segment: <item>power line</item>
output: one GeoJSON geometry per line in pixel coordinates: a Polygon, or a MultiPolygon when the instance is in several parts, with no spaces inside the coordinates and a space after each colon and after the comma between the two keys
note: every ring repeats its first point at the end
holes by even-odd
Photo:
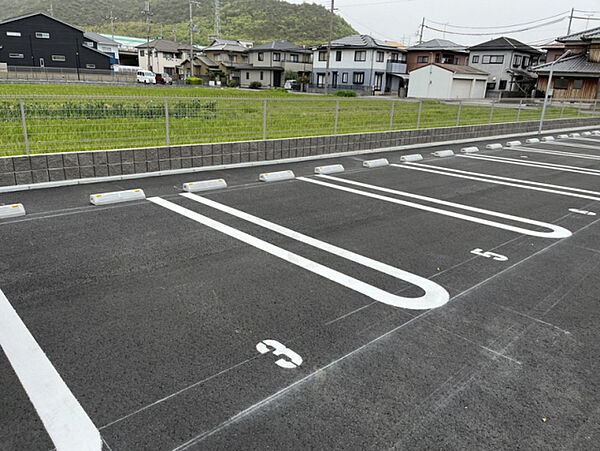
{"type": "Polygon", "coordinates": [[[485,36],[502,34],[506,34],[517,33],[531,30],[544,27],[553,24],[561,22],[565,20],[566,16],[545,23],[534,26],[513,30],[509,30],[497,31],[485,33],[472,33],[452,31],[444,30],[426,25],[424,27],[431,30],[449,34],[457,35],[470,36],[485,36]]]}
{"type": "Polygon", "coordinates": [[[471,29],[505,29],[519,26],[528,25],[547,20],[556,18],[560,16],[566,16],[570,11],[565,11],[558,14],[543,18],[532,21],[514,24],[510,25],[496,26],[481,27],[465,26],[451,25],[446,23],[442,23],[427,19],[427,22],[443,26],[447,26],[452,28],[471,29]]]}

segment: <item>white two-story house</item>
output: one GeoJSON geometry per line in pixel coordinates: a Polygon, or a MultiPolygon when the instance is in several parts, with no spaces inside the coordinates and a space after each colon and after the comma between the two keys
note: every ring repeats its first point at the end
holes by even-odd
{"type": "MultiPolygon", "coordinates": [[[[406,70],[406,51],[398,47],[373,38],[367,35],[352,35],[331,42],[330,65],[328,87],[334,90],[343,89],[349,89],[371,93],[384,92],[395,92],[400,85],[404,86],[405,81],[408,77],[406,70]]],[[[327,43],[313,49],[313,87],[324,88],[327,59],[327,43]]]]}
{"type": "Polygon", "coordinates": [[[515,39],[506,37],[501,37],[470,47],[469,65],[488,73],[487,91],[486,97],[512,96],[527,97],[535,87],[537,75],[530,69],[538,63],[541,52],[515,39]]]}
{"type": "MultiPolygon", "coordinates": [[[[165,39],[158,39],[137,46],[139,62],[139,66],[146,70],[149,70],[155,73],[165,73],[174,76],[181,76],[183,79],[182,63],[189,58],[190,52],[190,46],[165,39]]],[[[195,48],[195,52],[200,53],[201,49],[195,48]]]]}

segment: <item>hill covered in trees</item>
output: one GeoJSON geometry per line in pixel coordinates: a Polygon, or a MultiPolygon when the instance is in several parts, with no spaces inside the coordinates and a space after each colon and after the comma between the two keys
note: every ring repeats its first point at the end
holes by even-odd
{"type": "MultiPolygon", "coordinates": [[[[327,42],[329,30],[329,12],[325,7],[314,4],[293,4],[278,0],[220,0],[221,38],[250,40],[258,43],[281,39],[287,40],[299,44],[314,44],[327,42]]],[[[0,0],[0,20],[37,11],[49,13],[51,3],[54,16],[62,20],[90,31],[111,32],[110,16],[115,17],[115,34],[146,37],[145,17],[142,12],[145,5],[145,0],[40,0],[24,0],[15,4],[13,0],[0,0]]],[[[189,0],[174,0],[166,1],[151,0],[151,38],[162,37],[183,42],[189,42],[189,0]]],[[[194,42],[200,45],[208,43],[208,35],[214,33],[215,0],[196,0],[193,7],[195,28],[194,42]]],[[[343,18],[335,16],[333,39],[357,33],[343,18]]]]}

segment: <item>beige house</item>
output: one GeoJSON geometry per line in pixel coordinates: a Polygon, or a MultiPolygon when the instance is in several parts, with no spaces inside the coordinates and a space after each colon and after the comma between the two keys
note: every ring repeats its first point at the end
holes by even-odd
{"type": "Polygon", "coordinates": [[[203,53],[211,60],[218,64],[221,71],[225,73],[227,77],[227,81],[236,80],[239,84],[240,80],[239,66],[244,66],[249,64],[249,59],[248,55],[250,43],[231,40],[215,39],[209,46],[203,49],[203,53]]]}
{"type": "Polygon", "coordinates": [[[240,75],[240,86],[247,87],[253,82],[260,82],[263,87],[273,88],[282,87],[285,82],[285,72],[293,72],[296,74],[294,78],[304,76],[310,78],[312,71],[312,50],[304,48],[286,41],[274,41],[269,43],[256,46],[249,50],[249,64],[244,66],[239,67],[240,75]]]}
{"type": "MultiPolygon", "coordinates": [[[[194,67],[193,76],[202,78],[206,80],[209,77],[210,73],[213,73],[221,71],[220,66],[204,54],[202,52],[194,53],[194,67]]],[[[186,74],[190,74],[190,65],[189,58],[186,58],[181,65],[182,71],[186,74]]]]}

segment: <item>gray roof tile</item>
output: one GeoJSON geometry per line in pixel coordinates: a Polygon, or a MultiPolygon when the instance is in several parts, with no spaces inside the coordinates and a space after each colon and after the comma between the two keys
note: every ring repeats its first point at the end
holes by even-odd
{"type": "MultiPolygon", "coordinates": [[[[585,54],[576,54],[576,55],[568,57],[554,64],[554,73],[576,73],[596,75],[600,77],[600,63],[590,62],[585,54]]],[[[533,71],[540,73],[549,73],[551,62],[534,68],[533,71]]]]}
{"type": "Polygon", "coordinates": [[[464,46],[460,45],[448,40],[440,39],[434,39],[408,48],[409,51],[418,50],[442,50],[458,52],[463,53],[468,53],[468,49],[464,46]]]}

